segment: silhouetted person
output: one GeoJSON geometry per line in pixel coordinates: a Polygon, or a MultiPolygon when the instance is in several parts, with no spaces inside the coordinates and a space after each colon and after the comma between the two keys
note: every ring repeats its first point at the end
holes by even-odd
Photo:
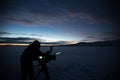
{"type": "MultiPolygon", "coordinates": [[[[43,55],[43,53],[39,50],[40,46],[40,42],[36,40],[26,48],[21,56],[21,61],[20,59],[21,63],[21,80],[27,80],[28,77],[29,79],[30,80],[35,80],[34,67],[32,61],[38,61],[38,57],[43,55]]],[[[47,64],[46,66],[47,62],[43,61],[40,62],[39,60],[39,62],[41,66],[42,72],[44,73],[46,80],[50,80],[50,77],[48,73],[47,64]]],[[[49,53],[52,51],[47,51],[49,53]]]]}

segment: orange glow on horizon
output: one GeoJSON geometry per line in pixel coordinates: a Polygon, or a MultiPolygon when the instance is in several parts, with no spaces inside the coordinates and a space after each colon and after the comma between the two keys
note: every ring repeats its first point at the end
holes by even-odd
{"type": "Polygon", "coordinates": [[[28,46],[30,44],[26,44],[14,43],[0,43],[0,46],[28,46]]]}
{"type": "MultiPolygon", "coordinates": [[[[30,44],[24,44],[26,43],[22,44],[24,43],[0,43],[0,46],[28,46],[30,44]]],[[[41,46],[60,46],[57,44],[41,44],[41,46]]]]}

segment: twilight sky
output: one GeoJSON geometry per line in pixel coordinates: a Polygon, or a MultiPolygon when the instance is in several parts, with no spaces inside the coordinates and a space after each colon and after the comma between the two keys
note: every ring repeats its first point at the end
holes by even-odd
{"type": "Polygon", "coordinates": [[[36,39],[42,42],[55,42],[61,44],[73,44],[79,42],[90,42],[107,40],[120,39],[120,14],[119,3],[115,0],[4,0],[0,2],[0,43],[20,43],[31,42],[36,39]]]}

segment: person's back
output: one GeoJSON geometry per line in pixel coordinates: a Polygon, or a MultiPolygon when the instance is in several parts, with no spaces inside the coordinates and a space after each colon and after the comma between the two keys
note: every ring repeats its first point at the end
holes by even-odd
{"type": "Polygon", "coordinates": [[[23,57],[25,59],[29,60],[30,61],[34,61],[38,59],[38,56],[42,55],[41,50],[40,52],[39,48],[34,47],[33,45],[29,45],[29,47],[25,49],[22,55],[20,56],[23,57]]]}

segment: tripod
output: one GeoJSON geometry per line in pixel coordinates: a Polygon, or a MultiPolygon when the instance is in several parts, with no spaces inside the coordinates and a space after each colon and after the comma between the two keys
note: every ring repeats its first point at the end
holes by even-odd
{"type": "Polygon", "coordinates": [[[47,65],[46,64],[45,65],[40,65],[40,64],[35,66],[35,67],[40,67],[39,71],[36,73],[35,80],[38,80],[39,79],[39,76],[42,71],[44,73],[46,80],[50,80],[50,76],[49,76],[48,69],[47,69],[47,65]],[[40,66],[41,66],[41,67],[40,66]]]}
{"type": "MultiPolygon", "coordinates": [[[[38,80],[39,76],[42,71],[41,67],[39,71],[36,75],[35,78],[35,80],[38,80]]],[[[39,66],[41,65],[36,65],[39,66]]],[[[36,67],[36,66],[35,65],[35,67],[36,67]]]]}

